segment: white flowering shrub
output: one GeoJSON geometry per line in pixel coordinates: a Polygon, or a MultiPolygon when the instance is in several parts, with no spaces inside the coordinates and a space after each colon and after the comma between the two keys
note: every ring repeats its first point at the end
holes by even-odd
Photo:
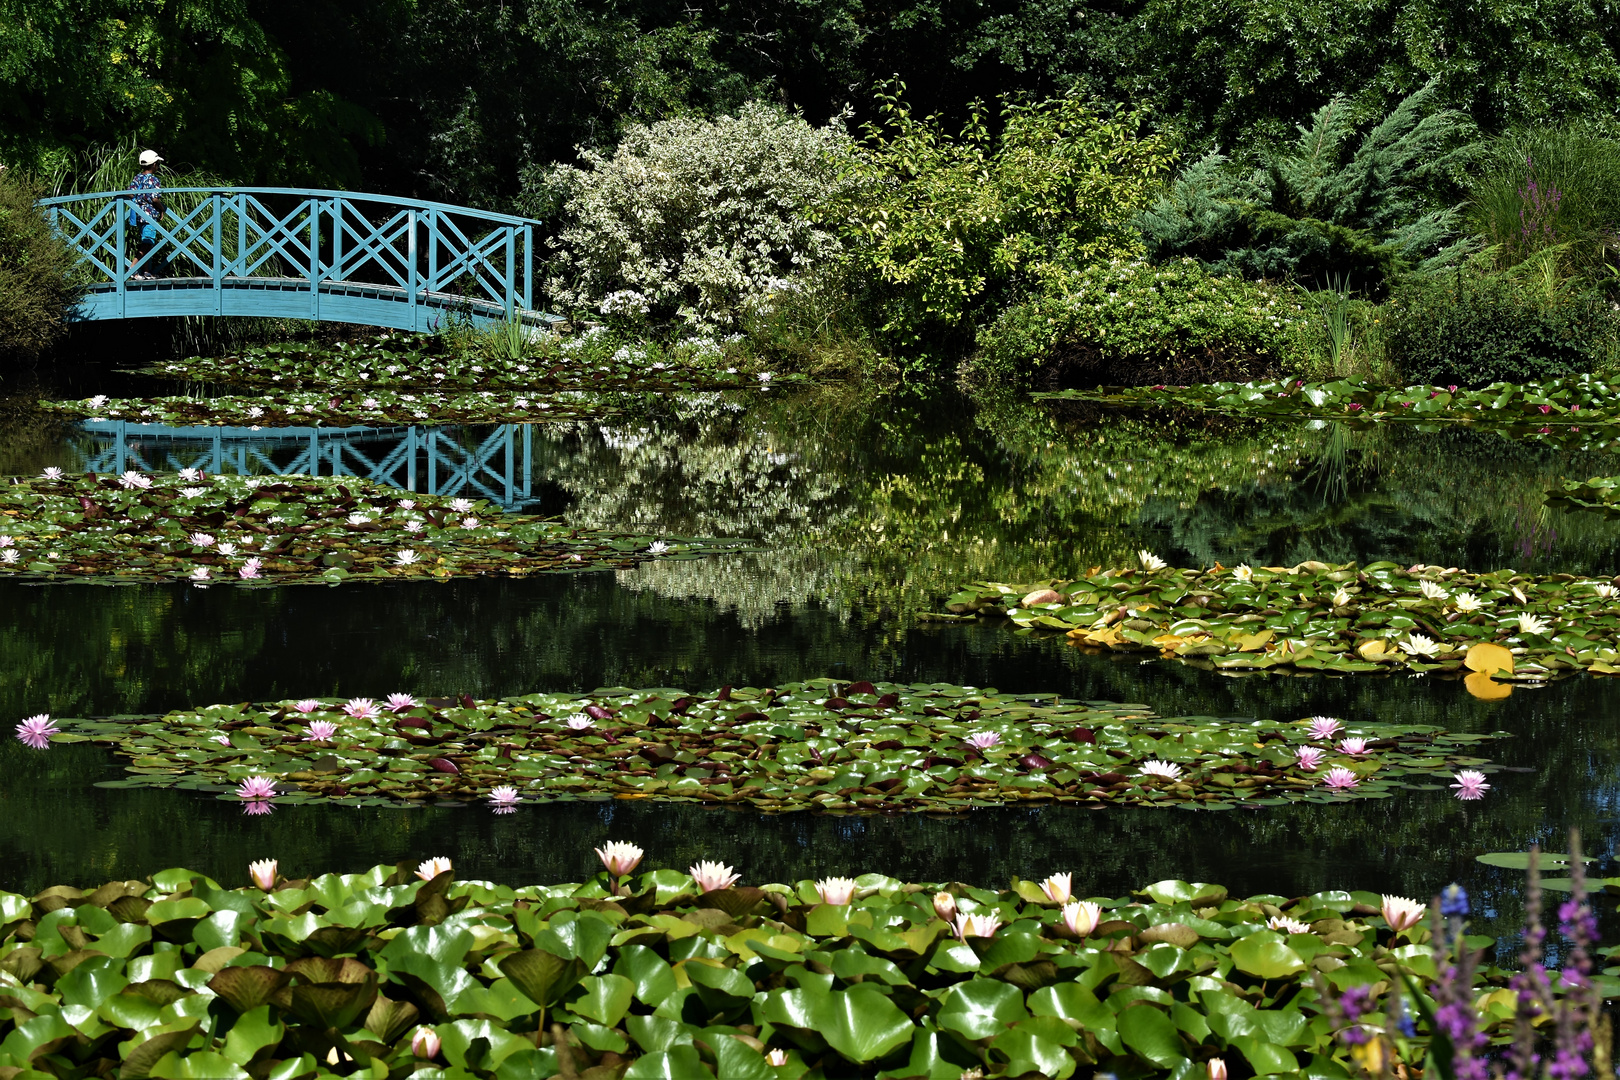
{"type": "Polygon", "coordinates": [[[1211,272],[1187,257],[1161,265],[1121,260],[1096,264],[1051,280],[1049,293],[1010,308],[978,335],[979,352],[969,369],[980,381],[1050,383],[1057,380],[1119,384],[1220,381],[1296,370],[1309,360],[1309,315],[1296,290],[1211,272]]]}
{"type": "Polygon", "coordinates": [[[554,166],[538,182],[563,209],[565,225],[553,242],[559,257],[547,291],[566,308],[594,310],[609,316],[644,315],[659,321],[677,318],[703,328],[734,327],[744,309],[760,303],[842,250],[837,235],[817,222],[822,209],[846,190],[852,143],[839,118],[821,128],[767,104],[746,104],[737,116],[712,119],[682,118],[632,128],[611,157],[584,150],[581,166],[554,166]]]}

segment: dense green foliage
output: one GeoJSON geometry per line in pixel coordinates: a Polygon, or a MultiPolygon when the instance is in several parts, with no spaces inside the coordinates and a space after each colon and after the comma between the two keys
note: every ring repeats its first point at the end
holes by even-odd
{"type": "Polygon", "coordinates": [[[1470,187],[1468,214],[1471,227],[1490,245],[1494,264],[1504,269],[1528,261],[1551,263],[1550,270],[1578,274],[1603,273],[1620,255],[1620,141],[1600,136],[1586,125],[1569,125],[1516,130],[1491,143],[1488,153],[1470,187]]]}
{"type": "MultiPolygon", "coordinates": [[[[1162,880],[1126,897],[1069,902],[1071,874],[995,888],[908,884],[884,875],[757,886],[708,879],[709,865],[633,873],[642,849],[603,848],[630,865],[581,884],[511,886],[456,880],[449,858],[289,880],[273,860],[251,866],[257,884],[231,889],[196,871],[173,869],[92,889],[56,885],[33,898],[0,892],[0,964],[7,996],[0,1017],[0,1068],[210,1078],[317,1075],[325,1061],[339,1075],[405,1076],[424,1068],[464,1077],[605,1076],[792,1080],[839,1076],[935,1077],[983,1070],[1063,1079],[1092,1068],[1145,1077],[1188,1075],[1216,1057],[1260,1074],[1348,1075],[1351,1067],[1329,996],[1363,986],[1374,1010],[1396,1013],[1391,973],[1403,974],[1408,1008],[1432,1017],[1441,969],[1463,949],[1473,956],[1492,939],[1410,925],[1379,893],[1339,891],[1234,899],[1219,885],[1162,880]]],[[[1516,1013],[1506,971],[1468,962],[1465,994],[1486,1033],[1504,1043],[1516,1013]]],[[[1428,1031],[1388,1042],[1402,1062],[1424,1060],[1428,1031]]],[[[1574,994],[1556,978],[1543,1005],[1574,994]]]]}
{"type": "Polygon", "coordinates": [[[35,356],[61,334],[65,312],[76,296],[73,260],[67,248],[53,232],[46,218],[34,206],[34,187],[9,170],[0,172],[0,359],[35,356]]]}

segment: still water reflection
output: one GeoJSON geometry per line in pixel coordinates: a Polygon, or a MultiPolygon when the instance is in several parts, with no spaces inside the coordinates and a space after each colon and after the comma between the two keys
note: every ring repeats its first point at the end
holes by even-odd
{"type": "Polygon", "coordinates": [[[1374,560],[1614,574],[1620,527],[1593,516],[1550,516],[1540,498],[1560,478],[1615,472],[1613,458],[1481,435],[1050,411],[1021,401],[908,400],[813,393],[648,400],[639,413],[599,424],[392,430],[169,431],[45,423],[23,412],[0,429],[0,472],[202,464],[223,471],[348,473],[636,531],[757,537],[759,553],[573,577],[278,589],[0,585],[0,720],[46,710],[62,716],[161,711],[198,702],[393,692],[498,694],[617,685],[766,685],[815,676],[945,682],[1141,702],[1165,715],[1335,715],[1511,732],[1490,754],[1513,768],[1480,805],[1425,792],[1337,807],[1308,805],[1224,814],[1174,810],[982,812],[963,818],[789,816],[608,803],[535,808],[501,819],[475,809],[388,811],[286,807],[264,820],[186,793],[95,789],[118,769],[101,751],[73,745],[33,754],[9,739],[0,750],[0,889],[132,875],[182,862],[236,881],[246,860],[270,854],[317,869],[448,852],[464,873],[511,881],[572,879],[589,872],[589,847],[611,836],[641,842],[657,866],[721,857],[759,878],[877,870],[918,878],[994,882],[1071,867],[1102,894],[1166,877],[1218,880],[1244,892],[1369,888],[1426,896],[1450,879],[1463,880],[1504,918],[1517,917],[1516,881],[1472,863],[1474,853],[1521,848],[1578,823],[1603,853],[1615,843],[1620,683],[1584,677],[1486,704],[1437,679],[1237,678],[1138,658],[1096,657],[994,628],[917,622],[964,579],[1026,580],[1130,559],[1143,546],[1180,565],[1374,560]]]}

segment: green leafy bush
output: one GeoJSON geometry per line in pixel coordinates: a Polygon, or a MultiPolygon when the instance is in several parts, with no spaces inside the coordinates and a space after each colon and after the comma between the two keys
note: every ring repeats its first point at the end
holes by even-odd
{"type": "Polygon", "coordinates": [[[36,193],[31,183],[6,171],[0,171],[0,356],[33,357],[43,350],[63,331],[65,315],[77,296],[73,255],[34,204],[36,193]]]}
{"type": "Polygon", "coordinates": [[[824,205],[849,186],[844,174],[853,143],[838,119],[819,129],[773,106],[756,102],[745,105],[736,116],[674,119],[632,129],[611,157],[589,150],[582,152],[585,167],[561,166],[527,176],[524,206],[533,211],[549,200],[561,208],[567,223],[555,242],[560,256],[548,292],[566,308],[590,308],[610,318],[661,322],[677,318],[691,324],[728,328],[735,325],[744,306],[830,258],[842,248],[836,234],[816,221],[824,205]]]}
{"type": "Polygon", "coordinates": [[[1617,322],[1612,309],[1594,294],[1571,298],[1549,297],[1502,275],[1484,276],[1461,273],[1436,281],[1415,280],[1399,288],[1385,307],[1382,336],[1388,358],[1408,383],[1479,386],[1495,382],[1541,381],[1590,371],[1605,360],[1616,345],[1617,322]]]}
{"type": "Polygon", "coordinates": [[[1556,268],[1578,277],[1600,272],[1620,248],[1620,141],[1604,138],[1574,126],[1529,129],[1501,136],[1490,144],[1485,164],[1470,188],[1469,223],[1492,247],[1497,267],[1506,269],[1538,255],[1550,256],[1556,268]]]}
{"type": "Polygon", "coordinates": [[[887,343],[912,354],[959,334],[971,340],[972,326],[1014,292],[1091,262],[1134,254],[1141,247],[1132,224],[1173,155],[1163,136],[1140,134],[1141,118],[1135,115],[1103,115],[1073,99],[1004,104],[1000,137],[992,136],[984,110],[975,107],[959,138],[945,135],[936,119],[917,120],[896,93],[879,97],[885,124],[870,125],[857,172],[863,183],[851,191],[844,208],[852,238],[850,259],[874,284],[874,317],[887,343]]]}
{"type": "Polygon", "coordinates": [[[979,334],[980,354],[967,366],[973,381],[1043,385],[1203,382],[1253,378],[1296,366],[1304,356],[1303,332],[1307,313],[1293,291],[1210,272],[1188,257],[1163,266],[1117,260],[1054,278],[1052,292],[1008,309],[979,334]]]}
{"type": "Polygon", "coordinates": [[[1440,204],[1433,194],[1463,162],[1466,151],[1459,146],[1471,128],[1461,113],[1432,110],[1433,84],[1410,95],[1354,144],[1355,124],[1349,101],[1337,96],[1318,111],[1312,127],[1300,127],[1297,140],[1253,169],[1244,169],[1215,152],[1195,162],[1139,220],[1154,260],[1190,255],[1219,272],[1262,278],[1291,278],[1326,286],[1333,275],[1347,275],[1355,286],[1381,283],[1400,267],[1444,265],[1462,252],[1460,210],[1440,204]]]}

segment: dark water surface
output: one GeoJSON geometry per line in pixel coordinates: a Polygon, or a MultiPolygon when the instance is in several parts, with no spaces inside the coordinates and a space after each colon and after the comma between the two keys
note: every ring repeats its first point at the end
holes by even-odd
{"type": "MultiPolygon", "coordinates": [[[[1520,882],[1473,857],[1559,839],[1572,824],[1606,857],[1619,837],[1620,681],[1580,677],[1486,703],[1437,678],[1234,677],[1139,657],[1096,656],[991,626],[921,623],[960,582],[986,578],[1020,582],[1130,560],[1144,547],[1179,565],[1371,560],[1614,575],[1620,526],[1589,515],[1549,515],[1541,494],[1560,479],[1617,472],[1615,458],[1483,435],[1059,412],[1021,402],[775,393],[647,401],[639,414],[597,423],[522,429],[242,433],[214,442],[210,433],[98,430],[43,419],[13,404],[0,420],[0,474],[67,468],[210,466],[261,472],[308,467],[308,447],[323,474],[338,469],[635,531],[758,537],[760,553],[568,577],[271,589],[0,584],[0,723],[45,710],[62,717],[153,712],[218,701],[410,693],[495,695],[614,686],[765,686],[814,676],[950,683],[1143,703],[1163,715],[1371,718],[1512,735],[1484,752],[1507,766],[1484,802],[1461,804],[1443,793],[1221,813],[1146,809],[981,811],[959,817],[778,815],[639,802],[531,806],[499,819],[480,808],[361,809],[284,806],[265,819],[190,792],[95,788],[122,771],[107,751],[71,744],[42,753],[0,739],[0,889],[30,892],[58,882],[89,884],[181,863],[238,882],[249,859],[272,856],[298,874],[449,854],[460,874],[511,882],[577,880],[594,869],[590,848],[610,838],[639,842],[653,867],[722,858],[756,881],[876,871],[914,879],[996,883],[1073,869],[1086,892],[1113,895],[1165,877],[1218,881],[1243,894],[1356,887],[1426,897],[1450,880],[1463,881],[1504,928],[1518,915],[1520,882]]],[[[71,393],[124,390],[76,371],[71,393]]]]}

